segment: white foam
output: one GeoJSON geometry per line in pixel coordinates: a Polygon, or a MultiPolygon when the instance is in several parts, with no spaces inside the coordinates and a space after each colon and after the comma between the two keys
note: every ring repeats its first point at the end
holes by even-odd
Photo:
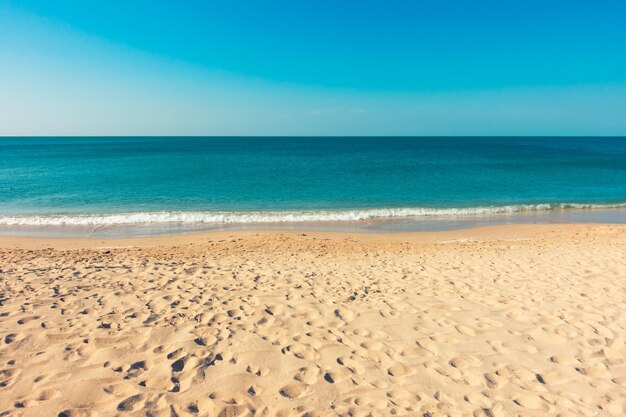
{"type": "Polygon", "coordinates": [[[194,224],[287,223],[339,221],[358,221],[372,219],[413,218],[439,216],[443,217],[487,215],[536,211],[575,209],[602,209],[626,207],[626,203],[607,204],[560,203],[558,204],[528,204],[497,206],[484,206],[460,208],[430,208],[426,207],[349,210],[285,211],[213,212],[193,212],[175,211],[102,214],[41,215],[27,216],[0,216],[0,225],[11,226],[83,226],[149,224],[194,224]]]}

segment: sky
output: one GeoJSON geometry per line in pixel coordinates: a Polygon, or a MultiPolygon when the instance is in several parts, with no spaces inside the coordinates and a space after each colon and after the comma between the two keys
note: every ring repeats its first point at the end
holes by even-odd
{"type": "Polygon", "coordinates": [[[626,1],[533,0],[293,1],[191,1],[137,0],[132,1],[0,0],[0,135],[594,135],[626,135],[626,1]]]}

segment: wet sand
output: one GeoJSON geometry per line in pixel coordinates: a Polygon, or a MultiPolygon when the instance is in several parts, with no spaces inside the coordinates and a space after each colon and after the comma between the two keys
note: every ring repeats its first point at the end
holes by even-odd
{"type": "Polygon", "coordinates": [[[0,416],[381,416],[571,416],[624,415],[626,406],[626,225],[504,225],[434,233],[353,233],[228,231],[164,237],[114,239],[2,237],[0,243],[0,416]]]}

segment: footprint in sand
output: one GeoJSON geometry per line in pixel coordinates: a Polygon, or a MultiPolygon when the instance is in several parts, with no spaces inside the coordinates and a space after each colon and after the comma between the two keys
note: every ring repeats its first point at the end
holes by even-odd
{"type": "Polygon", "coordinates": [[[242,405],[228,405],[221,410],[218,414],[218,417],[245,417],[250,415],[250,410],[246,407],[242,405]]]}
{"type": "Polygon", "coordinates": [[[35,406],[37,403],[37,401],[30,399],[22,399],[24,400],[19,400],[14,403],[14,407],[19,409],[24,408],[29,408],[35,406]]]}
{"type": "Polygon", "coordinates": [[[98,414],[94,411],[85,409],[69,409],[62,411],[56,416],[59,417],[97,417],[98,414]]]}
{"type": "Polygon", "coordinates": [[[258,385],[253,384],[248,388],[247,393],[251,396],[256,396],[260,394],[262,390],[261,389],[258,385]]]}
{"type": "Polygon", "coordinates": [[[394,377],[402,377],[414,374],[415,370],[411,367],[400,363],[396,363],[388,368],[387,370],[388,374],[394,377]]]}
{"type": "Polygon", "coordinates": [[[476,335],[476,334],[475,330],[467,326],[458,324],[460,325],[455,326],[456,331],[462,335],[464,336],[468,336],[472,337],[476,335]]]}
{"type": "Polygon", "coordinates": [[[337,317],[346,322],[347,323],[351,322],[355,317],[355,313],[352,311],[348,309],[343,308],[341,309],[336,309],[334,313],[336,317],[337,317]]]}
{"type": "Polygon", "coordinates": [[[360,344],[361,347],[368,350],[374,350],[378,351],[383,349],[384,345],[380,342],[375,340],[366,340],[360,344]]]}
{"type": "Polygon", "coordinates": [[[451,334],[441,334],[439,335],[431,336],[431,339],[440,345],[442,344],[447,345],[452,345],[461,343],[461,339],[455,335],[451,334]]]}
{"type": "Polygon", "coordinates": [[[487,373],[485,373],[484,376],[487,387],[492,389],[497,388],[506,383],[506,379],[504,377],[500,376],[495,373],[491,372],[487,373]]]}
{"type": "Polygon", "coordinates": [[[571,355],[555,355],[550,357],[550,361],[557,364],[564,365],[571,365],[579,363],[579,361],[571,355]]]}
{"type": "Polygon", "coordinates": [[[368,329],[364,328],[356,328],[358,329],[354,329],[353,332],[355,335],[364,337],[368,337],[372,334],[371,333],[368,329]]]}
{"type": "Polygon", "coordinates": [[[524,352],[528,353],[533,354],[537,353],[538,351],[537,347],[531,344],[522,342],[521,340],[516,340],[514,341],[505,341],[501,342],[501,346],[507,349],[520,352],[524,352]]]}
{"type": "Polygon", "coordinates": [[[384,379],[376,379],[369,382],[374,388],[381,389],[385,389],[389,387],[389,383],[384,379]]]}
{"type": "Polygon", "coordinates": [[[169,391],[173,390],[174,386],[178,386],[172,380],[172,378],[168,376],[153,376],[140,382],[139,385],[147,388],[152,390],[161,391],[169,391]]]}
{"type": "Polygon", "coordinates": [[[246,371],[255,375],[260,376],[266,376],[270,373],[270,369],[266,367],[259,367],[255,365],[249,365],[246,367],[246,371]]]}
{"type": "Polygon", "coordinates": [[[337,358],[337,363],[344,366],[351,372],[354,374],[359,375],[363,374],[365,371],[364,367],[357,361],[352,358],[348,357],[339,357],[341,358],[337,358]]]}
{"type": "Polygon", "coordinates": [[[623,387],[626,387],[626,376],[619,376],[621,377],[616,377],[612,379],[612,382],[623,387]]]}
{"type": "Polygon", "coordinates": [[[540,328],[538,329],[531,330],[528,334],[532,339],[540,343],[551,344],[561,344],[566,342],[567,338],[559,335],[552,331],[550,331],[545,328],[540,328]]]}
{"type": "Polygon", "coordinates": [[[352,353],[368,361],[369,361],[381,364],[390,358],[385,352],[368,349],[360,348],[356,348],[352,353]]]}
{"type": "Polygon", "coordinates": [[[57,398],[61,396],[61,392],[59,390],[55,389],[48,389],[41,391],[37,397],[38,401],[45,401],[57,398]]]}
{"type": "Polygon", "coordinates": [[[526,408],[534,410],[542,410],[547,411],[549,408],[548,404],[541,398],[539,396],[531,395],[523,395],[516,397],[513,401],[520,406],[526,408]]]}
{"type": "Polygon", "coordinates": [[[482,365],[482,361],[475,357],[471,355],[466,354],[462,354],[453,358],[448,363],[455,368],[459,369],[463,369],[473,367],[477,367],[482,365]]]}
{"type": "Polygon", "coordinates": [[[299,383],[290,383],[280,388],[279,393],[284,397],[292,399],[299,398],[306,395],[307,390],[306,385],[299,383]]]}
{"type": "Polygon", "coordinates": [[[542,384],[549,385],[559,385],[564,384],[572,380],[575,375],[568,375],[564,372],[557,369],[551,369],[542,371],[536,375],[536,380],[542,384]]]}
{"type": "Polygon", "coordinates": [[[433,356],[433,353],[421,347],[415,346],[400,346],[399,351],[400,355],[406,357],[410,358],[421,357],[428,357],[433,356]]]}
{"type": "Polygon", "coordinates": [[[315,384],[319,380],[320,372],[319,368],[307,367],[303,367],[305,368],[300,368],[296,375],[294,377],[295,380],[302,382],[306,384],[311,385],[315,384]]]}
{"type": "Polygon", "coordinates": [[[0,388],[3,388],[11,386],[14,380],[21,372],[20,370],[16,369],[7,369],[0,371],[0,377],[2,378],[0,381],[0,388]]]}
{"type": "Polygon", "coordinates": [[[464,400],[471,404],[481,407],[483,409],[487,409],[491,407],[493,400],[487,396],[481,393],[471,392],[464,396],[464,400]]]}
{"type": "Polygon", "coordinates": [[[194,343],[199,346],[205,347],[214,345],[217,341],[217,339],[214,335],[206,334],[208,335],[198,336],[195,340],[194,338],[194,343]]]}
{"type": "Polygon", "coordinates": [[[577,367],[576,369],[580,374],[591,377],[598,378],[610,379],[612,375],[610,371],[604,363],[597,363],[597,364],[584,367],[577,367]]]}
{"type": "Polygon", "coordinates": [[[413,406],[422,399],[420,396],[403,389],[394,389],[387,392],[387,396],[390,400],[392,404],[402,408],[407,409],[413,406]]]}
{"type": "Polygon", "coordinates": [[[26,317],[18,320],[17,323],[17,324],[22,325],[29,323],[31,321],[36,320],[40,318],[40,316],[29,316],[31,317],[26,317]]]}
{"type": "Polygon", "coordinates": [[[312,360],[318,359],[319,355],[312,347],[300,343],[296,343],[288,346],[282,349],[282,353],[286,353],[289,352],[299,359],[312,360]]]}
{"type": "Polygon", "coordinates": [[[387,399],[381,398],[367,397],[363,397],[359,396],[354,398],[353,403],[359,407],[363,407],[368,406],[377,410],[383,410],[388,407],[388,403],[387,399]]]}
{"type": "Polygon", "coordinates": [[[387,318],[398,318],[402,316],[402,315],[399,311],[391,309],[381,309],[379,312],[382,317],[387,318]]]}
{"type": "Polygon", "coordinates": [[[351,372],[343,367],[341,368],[336,368],[325,373],[324,376],[324,380],[329,383],[333,384],[341,382],[347,379],[351,376],[351,372]]]}

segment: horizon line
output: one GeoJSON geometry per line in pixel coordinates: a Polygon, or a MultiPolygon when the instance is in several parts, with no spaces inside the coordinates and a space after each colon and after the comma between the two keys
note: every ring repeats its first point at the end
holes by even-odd
{"type": "Polygon", "coordinates": [[[517,135],[480,135],[470,134],[468,135],[0,135],[0,139],[15,138],[626,138],[626,134],[620,135],[517,135]]]}

